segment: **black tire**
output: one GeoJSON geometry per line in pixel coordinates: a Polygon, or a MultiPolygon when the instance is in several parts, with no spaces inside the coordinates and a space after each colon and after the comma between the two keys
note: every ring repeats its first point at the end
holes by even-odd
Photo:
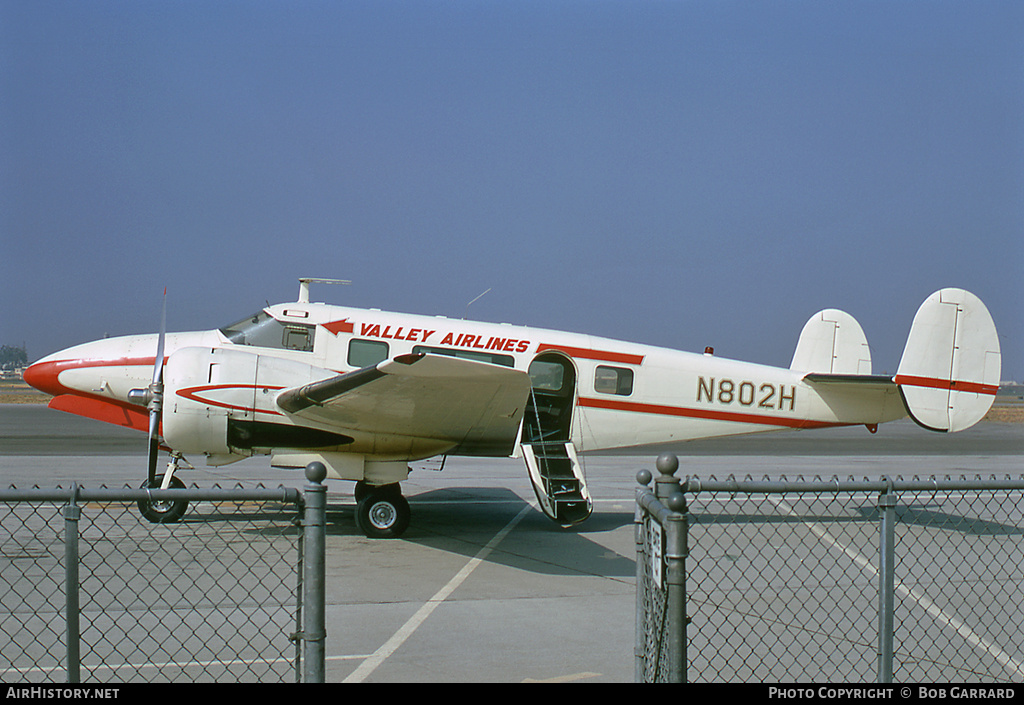
{"type": "MultiPolygon", "coordinates": [[[[143,517],[152,523],[160,524],[175,523],[181,520],[187,511],[189,504],[188,500],[162,501],[153,501],[147,499],[138,501],[138,508],[143,517]]],[[[184,483],[176,477],[172,477],[169,489],[185,489],[184,483]]],[[[142,488],[160,489],[161,482],[157,480],[151,487],[147,481],[143,483],[142,488]]]]}
{"type": "Polygon", "coordinates": [[[354,490],[354,498],[357,504],[373,492],[384,494],[392,493],[396,495],[401,495],[401,490],[400,483],[395,483],[383,485],[373,485],[361,480],[356,482],[354,490]]]}
{"type": "Polygon", "coordinates": [[[411,511],[407,500],[398,492],[384,488],[373,488],[357,503],[356,520],[360,530],[369,538],[396,538],[402,535],[410,523],[411,511]]]}
{"type": "Polygon", "coordinates": [[[357,504],[368,495],[372,488],[373,487],[364,481],[357,481],[354,490],[354,497],[357,503],[357,504]]]}

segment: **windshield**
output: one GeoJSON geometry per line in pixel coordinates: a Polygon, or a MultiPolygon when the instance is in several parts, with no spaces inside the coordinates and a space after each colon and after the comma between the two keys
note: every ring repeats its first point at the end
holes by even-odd
{"type": "Polygon", "coordinates": [[[219,329],[232,343],[243,345],[304,351],[313,351],[315,327],[311,325],[294,323],[283,323],[275,319],[265,311],[261,311],[233,324],[219,329]]]}

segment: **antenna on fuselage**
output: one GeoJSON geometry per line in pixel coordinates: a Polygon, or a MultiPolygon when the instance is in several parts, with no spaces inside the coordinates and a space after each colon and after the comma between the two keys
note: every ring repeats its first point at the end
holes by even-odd
{"type": "Polygon", "coordinates": [[[323,278],[307,278],[299,278],[300,287],[299,292],[298,303],[309,303],[309,286],[311,283],[326,284],[347,285],[353,282],[346,280],[323,278]]]}
{"type": "Polygon", "coordinates": [[[473,299],[466,305],[466,310],[462,319],[465,320],[468,315],[468,307],[481,298],[493,288],[489,286],[489,288],[473,299]]]}

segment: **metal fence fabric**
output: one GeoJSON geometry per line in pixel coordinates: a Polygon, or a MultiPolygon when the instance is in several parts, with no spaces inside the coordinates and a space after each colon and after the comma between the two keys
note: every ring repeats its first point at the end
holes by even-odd
{"type": "Polygon", "coordinates": [[[690,502],[689,610],[691,619],[690,673],[695,680],[719,682],[800,681],[855,682],[874,679],[877,660],[878,574],[870,567],[877,563],[878,531],[873,499],[865,496],[805,495],[716,496],[699,495],[690,502]]]}
{"type": "Polygon", "coordinates": [[[82,679],[103,681],[295,681],[297,672],[297,645],[289,637],[298,631],[300,587],[298,505],[280,501],[227,500],[191,502],[188,514],[177,524],[151,524],[140,518],[133,501],[84,501],[71,505],[48,501],[0,502],[0,680],[36,682],[77,681],[76,666],[82,679]],[[65,530],[69,521],[78,523],[77,610],[70,620],[65,572],[69,547],[65,530]]]}
{"type": "MultiPolygon", "coordinates": [[[[682,620],[686,634],[684,673],[691,682],[957,682],[1024,681],[1024,476],[995,478],[862,479],[687,479],[666,490],[667,472],[659,480],[658,497],[682,494],[687,529],[684,609],[677,615],[666,609],[665,620],[682,620]]],[[[649,648],[667,628],[640,613],[659,599],[638,569],[638,630],[652,630],[652,634],[637,634],[637,654],[650,661],[649,648]]],[[[640,517],[639,500],[647,488],[638,491],[638,564],[649,561],[650,538],[642,535],[652,520],[640,517]]],[[[653,680],[656,668],[638,669],[637,680],[653,680]]],[[[642,487],[649,482],[652,473],[637,476],[642,487]]]]}
{"type": "Polygon", "coordinates": [[[667,591],[655,567],[657,563],[657,523],[651,516],[644,516],[639,531],[637,567],[638,597],[636,633],[638,638],[637,654],[641,656],[637,665],[637,680],[641,682],[660,682],[671,670],[672,652],[668,635],[669,620],[667,591]]]}
{"type": "Polygon", "coordinates": [[[925,682],[986,680],[1024,682],[1024,501],[1024,493],[1019,489],[993,489],[973,491],[920,491],[902,495],[897,509],[896,538],[897,555],[895,593],[896,680],[925,682]]]}
{"type": "Polygon", "coordinates": [[[0,504],[0,680],[47,681],[54,672],[63,677],[66,629],[63,614],[65,603],[63,560],[64,556],[63,523],[60,504],[28,504],[21,506],[0,504]]]}
{"type": "Polygon", "coordinates": [[[688,515],[685,498],[672,476],[678,468],[678,460],[673,456],[664,455],[658,458],[657,466],[662,475],[656,483],[654,493],[646,488],[652,478],[650,471],[643,470],[636,476],[640,486],[637,490],[635,515],[637,560],[636,573],[635,680],[639,682],[666,682],[683,683],[688,681],[686,626],[688,622],[686,601],[688,515]]]}

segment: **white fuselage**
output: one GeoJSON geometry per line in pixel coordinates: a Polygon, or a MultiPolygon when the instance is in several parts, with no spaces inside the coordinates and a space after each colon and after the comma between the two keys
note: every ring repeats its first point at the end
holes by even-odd
{"type": "MultiPolygon", "coordinates": [[[[639,449],[708,437],[849,424],[874,425],[906,415],[895,391],[866,390],[825,397],[803,379],[804,371],[772,367],[574,333],[505,324],[496,324],[312,303],[272,305],[256,316],[220,330],[167,335],[165,353],[168,359],[185,348],[250,354],[223,357],[225,370],[212,363],[174,393],[179,398],[269,424],[310,426],[308,421],[291,418],[274,403],[277,395],[286,388],[373,365],[383,360],[417,352],[462,356],[530,372],[534,389],[524,428],[533,414],[546,431],[574,444],[580,452],[639,449]],[[240,359],[251,359],[251,370],[234,369],[240,359]]],[[[71,348],[38,361],[26,376],[32,384],[57,396],[54,407],[140,429],[146,411],[127,402],[127,391],[149,385],[154,363],[156,335],[111,338],[71,348]]],[[[407,455],[421,457],[447,452],[444,443],[425,444],[407,455]]],[[[214,448],[185,443],[213,457],[238,452],[225,443],[214,448]]],[[[375,443],[363,440],[347,450],[373,457],[375,443]]],[[[382,449],[380,455],[395,459],[394,453],[382,449]]],[[[257,448],[255,452],[274,452],[275,448],[257,448]]]]}
{"type": "MultiPolygon", "coordinates": [[[[156,458],[161,445],[173,452],[159,487],[170,488],[181,454],[202,454],[212,466],[254,455],[270,455],[273,466],[299,468],[356,483],[357,523],[368,536],[398,536],[408,524],[409,508],[398,488],[409,472],[409,461],[440,455],[522,456],[542,512],[563,527],[580,523],[594,508],[577,454],[599,452],[651,452],[696,439],[780,430],[863,424],[869,428],[908,415],[931,431],[951,432],[969,428],[987,413],[998,388],[1001,359],[996,329],[984,304],[970,292],[946,287],[930,295],[917,311],[896,376],[872,374],[870,348],[858,322],[844,311],[826,308],[810,317],[801,333],[789,368],[779,368],[603,338],[546,329],[308,303],[308,280],[300,280],[299,302],[270,306],[236,323],[213,331],[111,338],[73,347],[39,360],[25,372],[25,381],[53,396],[50,407],[149,433],[148,488],[156,484],[156,458]]],[[[151,504],[143,510],[149,521],[177,520],[186,508],[151,504]]]]}

